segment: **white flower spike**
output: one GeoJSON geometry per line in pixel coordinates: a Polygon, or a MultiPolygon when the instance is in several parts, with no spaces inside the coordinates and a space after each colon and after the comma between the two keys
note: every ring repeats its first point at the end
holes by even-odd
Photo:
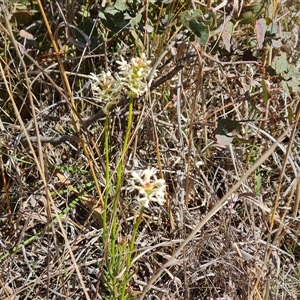
{"type": "Polygon", "coordinates": [[[120,61],[116,61],[119,65],[119,72],[113,75],[109,72],[103,72],[98,75],[91,73],[89,77],[92,81],[91,88],[95,97],[96,97],[101,101],[105,103],[105,107],[103,109],[104,112],[108,114],[110,108],[113,104],[117,104],[120,100],[122,91],[130,94],[138,97],[144,93],[148,90],[148,86],[147,77],[151,70],[151,66],[150,68],[151,61],[147,60],[144,52],[140,57],[135,57],[131,59],[129,64],[122,56],[120,61]]]}
{"type": "Polygon", "coordinates": [[[122,88],[122,84],[120,78],[119,80],[118,76],[116,80],[112,75],[110,71],[106,72],[103,71],[102,73],[98,75],[91,73],[90,77],[92,80],[91,88],[95,97],[96,97],[101,101],[105,102],[105,106],[103,110],[106,113],[108,113],[109,107],[114,104],[118,103],[120,96],[122,88]]]}
{"type": "Polygon", "coordinates": [[[141,95],[146,92],[148,88],[147,77],[151,70],[150,63],[151,65],[151,61],[146,59],[145,53],[142,53],[140,57],[136,57],[131,59],[129,64],[122,56],[120,61],[116,61],[119,65],[119,74],[121,79],[131,92],[133,92],[137,97],[141,95]]]}

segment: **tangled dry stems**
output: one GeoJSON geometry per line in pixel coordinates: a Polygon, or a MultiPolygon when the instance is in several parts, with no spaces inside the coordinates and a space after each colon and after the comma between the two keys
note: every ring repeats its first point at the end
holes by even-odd
{"type": "MultiPolygon", "coordinates": [[[[282,133],[286,131],[286,137],[271,155],[253,175],[249,176],[218,212],[208,220],[154,284],[145,299],[258,299],[258,295],[269,295],[276,299],[297,299],[299,295],[299,219],[298,214],[299,192],[299,132],[293,139],[289,138],[299,119],[286,117],[290,110],[297,114],[298,94],[289,95],[281,89],[277,81],[270,81],[270,98],[267,104],[262,101],[261,93],[253,97],[246,94],[250,87],[259,87],[263,69],[256,63],[222,64],[231,61],[231,57],[218,59],[208,55],[199,55],[189,44],[182,57],[176,61],[167,50],[158,67],[158,79],[152,83],[152,93],[147,93],[135,101],[133,130],[126,158],[126,170],[143,169],[149,166],[160,168],[167,183],[167,205],[162,209],[155,207],[146,212],[136,243],[137,255],[133,266],[136,270],[129,287],[129,291],[141,291],[161,266],[168,262],[178,247],[226,193],[264,153],[282,133]],[[235,140],[229,147],[206,146],[213,140],[218,119],[247,120],[241,123],[244,142],[235,140]],[[276,194],[280,185],[280,196],[273,223],[272,216],[276,194]],[[288,165],[283,169],[284,157],[288,158],[288,165]]],[[[14,52],[6,51],[8,56],[2,71],[20,114],[19,120],[7,94],[1,109],[2,199],[0,207],[1,217],[1,287],[0,291],[1,299],[85,299],[87,293],[91,299],[106,299],[107,291],[101,279],[105,270],[105,246],[101,241],[101,211],[99,199],[87,161],[92,157],[99,184],[103,190],[106,182],[103,174],[105,169],[104,150],[105,115],[101,111],[101,104],[91,97],[89,80],[85,76],[85,69],[97,73],[96,58],[87,53],[66,63],[69,79],[73,89],[77,113],[81,120],[82,137],[93,152],[89,158],[84,154],[78,135],[70,125],[72,120],[68,99],[64,98],[57,63],[46,66],[35,57],[39,68],[27,62],[28,76],[20,66],[20,58],[12,59],[14,52]],[[64,211],[75,199],[78,203],[61,217],[62,228],[55,220],[55,212],[64,211]],[[45,165],[46,187],[36,167],[42,160],[45,165]],[[54,206],[49,206],[45,188],[50,191],[54,206]],[[81,282],[72,260],[71,251],[82,278],[81,282]],[[28,102],[28,92],[33,96],[34,108],[28,102]],[[23,122],[30,138],[26,138],[20,122],[23,122]],[[17,251],[5,256],[13,247],[19,247],[17,251]],[[37,151],[39,141],[42,145],[42,153],[37,151]],[[23,84],[27,79],[30,84],[30,90],[23,84]],[[92,65],[80,64],[83,58],[92,65]],[[46,72],[52,78],[51,82],[44,76],[46,72]],[[36,111],[36,119],[32,119],[32,110],[36,111]],[[70,248],[66,245],[64,234],[68,239],[70,248]],[[37,137],[35,126],[40,130],[37,137]]],[[[123,100],[112,108],[109,128],[111,169],[115,169],[114,158],[120,154],[126,125],[128,99],[124,96],[123,100]]],[[[121,244],[129,242],[132,231],[132,221],[136,214],[136,208],[126,189],[122,189],[119,226],[122,230],[117,242],[121,244]]],[[[1,38],[5,43],[12,39],[2,27],[1,38]]],[[[102,62],[114,59],[117,54],[111,53],[102,62]]],[[[129,57],[133,54],[124,48],[121,54],[129,57]]],[[[235,39],[242,42],[242,34],[235,39]]],[[[180,41],[173,46],[179,48],[180,41]]],[[[112,183],[116,174],[112,172],[112,183]]]]}

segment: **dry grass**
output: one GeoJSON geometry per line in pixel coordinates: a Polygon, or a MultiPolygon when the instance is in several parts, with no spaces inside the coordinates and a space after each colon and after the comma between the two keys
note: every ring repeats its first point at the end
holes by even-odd
{"type": "MultiPolygon", "coordinates": [[[[294,3],[269,1],[268,5],[274,8],[278,39],[283,43],[281,47],[269,46],[257,51],[254,25],[237,25],[232,38],[234,53],[226,51],[219,35],[213,36],[205,47],[188,41],[187,33],[183,34],[177,16],[190,6],[176,0],[170,4],[139,2],[127,6],[141,19],[124,27],[121,19],[112,30],[104,19],[94,19],[102,4],[93,1],[85,5],[90,17],[79,13],[82,8],[75,0],[71,7],[61,7],[67,20],[71,20],[88,35],[75,47],[71,36],[62,26],[56,35],[51,36],[62,18],[55,4],[44,4],[45,16],[38,14],[30,22],[37,26],[34,32],[35,42],[22,39],[19,34],[26,26],[9,16],[14,7],[1,4],[0,45],[0,106],[1,191],[0,212],[0,299],[300,299],[300,262],[299,223],[300,180],[299,133],[300,103],[299,92],[287,92],[282,85],[282,78],[266,71],[274,57],[287,52],[290,65],[299,66],[298,36],[300,19],[298,9],[294,3]],[[125,94],[117,105],[111,106],[109,116],[102,112],[103,104],[92,95],[90,74],[109,70],[116,74],[120,55],[128,60],[143,52],[147,53],[157,74],[148,93],[133,100],[132,128],[127,124],[130,117],[129,100],[125,94]],[[132,252],[129,245],[134,236],[134,225],[138,214],[134,195],[126,190],[131,170],[142,170],[148,167],[155,167],[167,183],[166,206],[154,206],[144,209],[132,252]],[[218,120],[239,120],[239,135],[228,146],[216,145],[215,138],[228,139],[231,130],[220,128],[218,120]],[[145,23],[153,27],[153,33],[143,30],[145,23]],[[87,41],[91,41],[90,48],[78,49],[87,41]],[[124,281],[126,289],[123,295],[120,290],[124,281]],[[131,272],[126,273],[128,260],[131,272]],[[250,47],[252,56],[245,55],[250,47]],[[125,133],[130,133],[128,144],[125,133]]],[[[216,16],[224,20],[221,9],[216,16]]],[[[37,1],[35,9],[41,11],[37,1]]]]}

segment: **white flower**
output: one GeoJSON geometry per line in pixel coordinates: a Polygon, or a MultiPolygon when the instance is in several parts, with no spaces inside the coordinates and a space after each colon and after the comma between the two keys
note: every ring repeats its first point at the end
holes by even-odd
{"type": "Polygon", "coordinates": [[[142,207],[148,208],[150,202],[155,202],[162,206],[165,202],[164,198],[166,187],[164,179],[157,179],[156,174],[157,170],[154,168],[149,168],[138,173],[136,172],[132,172],[132,177],[129,183],[128,191],[132,191],[137,190],[138,192],[137,201],[141,210],[142,207]]]}
{"type": "MultiPolygon", "coordinates": [[[[119,65],[119,73],[112,76],[111,72],[103,72],[98,75],[91,73],[90,78],[92,82],[91,86],[94,96],[105,103],[104,112],[108,113],[110,106],[119,102],[121,93],[121,91],[133,94],[138,97],[147,91],[148,87],[147,78],[151,70],[150,65],[151,61],[147,60],[144,52],[140,57],[136,57],[131,59],[129,64],[122,56],[120,61],[116,61],[119,65]]],[[[154,77],[156,74],[154,72],[154,77]]]]}
{"type": "Polygon", "coordinates": [[[108,113],[109,107],[114,104],[118,103],[120,96],[122,88],[122,84],[120,78],[119,80],[118,76],[116,80],[112,75],[110,71],[106,72],[103,71],[101,74],[97,75],[92,73],[90,74],[90,78],[92,81],[91,88],[95,97],[96,97],[101,101],[105,102],[105,106],[103,110],[106,113],[108,113]]]}
{"type": "Polygon", "coordinates": [[[116,61],[119,65],[119,74],[122,81],[128,88],[132,92],[137,96],[139,96],[145,92],[146,92],[148,88],[147,77],[151,70],[150,65],[151,61],[147,60],[145,53],[142,53],[141,57],[136,57],[131,59],[129,64],[122,56],[120,61],[116,61]]]}

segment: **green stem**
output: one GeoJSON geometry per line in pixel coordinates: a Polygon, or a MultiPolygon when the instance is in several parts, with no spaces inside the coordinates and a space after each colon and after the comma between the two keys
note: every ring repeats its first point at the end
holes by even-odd
{"type": "Polygon", "coordinates": [[[109,123],[110,119],[108,114],[105,123],[105,139],[104,143],[105,149],[105,176],[106,184],[104,200],[104,204],[102,216],[103,222],[103,239],[105,242],[108,235],[107,228],[107,218],[108,200],[109,194],[110,188],[109,190],[110,182],[110,171],[109,162],[110,164],[109,155],[109,123]]]}
{"type": "Polygon", "coordinates": [[[129,246],[129,250],[127,255],[126,270],[124,275],[124,279],[123,283],[122,290],[121,300],[125,299],[125,294],[128,282],[130,279],[130,270],[132,262],[132,257],[134,250],[136,238],[139,226],[142,220],[143,210],[144,212],[144,207],[142,207],[134,225],[133,231],[131,239],[129,246]]]}
{"type": "Polygon", "coordinates": [[[134,98],[130,97],[129,107],[129,111],[127,129],[122,149],[121,159],[120,160],[117,164],[118,164],[117,169],[117,178],[116,191],[116,195],[113,206],[113,222],[112,233],[116,233],[116,228],[117,224],[116,220],[117,212],[117,208],[119,200],[122,181],[123,181],[124,169],[125,154],[127,150],[129,138],[131,133],[132,122],[133,110],[133,99],[134,98]]]}
{"type": "Polygon", "coordinates": [[[110,274],[116,276],[113,276],[112,281],[113,290],[115,291],[115,297],[117,297],[118,290],[117,285],[117,280],[118,282],[117,276],[123,267],[120,257],[119,257],[121,253],[116,252],[120,252],[116,246],[117,237],[119,230],[118,225],[119,227],[118,216],[118,207],[120,195],[121,188],[124,176],[125,160],[125,156],[128,146],[129,140],[131,133],[132,124],[133,118],[133,98],[131,95],[129,103],[129,108],[127,128],[122,149],[121,157],[119,161],[117,161],[117,179],[115,196],[113,204],[112,212],[112,216],[111,223],[112,221],[111,230],[111,235],[109,249],[109,269],[111,270],[110,274]]]}

